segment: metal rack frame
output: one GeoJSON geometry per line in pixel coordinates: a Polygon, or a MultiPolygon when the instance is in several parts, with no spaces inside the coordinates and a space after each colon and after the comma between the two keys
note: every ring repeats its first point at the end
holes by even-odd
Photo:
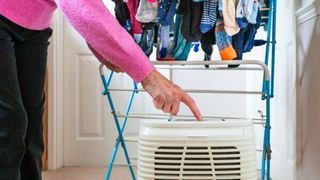
{"type": "MultiPolygon", "coordinates": [[[[241,71],[249,71],[247,70],[255,71],[259,70],[264,72],[264,83],[265,89],[262,91],[244,91],[222,90],[203,90],[187,89],[186,92],[193,93],[227,94],[263,95],[266,103],[266,115],[259,118],[228,117],[222,117],[204,116],[204,118],[238,119],[251,119],[255,124],[259,124],[265,127],[263,148],[262,149],[262,159],[261,176],[263,180],[266,175],[268,180],[270,177],[270,161],[271,157],[270,140],[270,100],[271,96],[270,79],[270,73],[268,67],[263,62],[255,60],[250,60],[240,61],[234,60],[232,61],[173,61],[152,62],[155,66],[159,66],[163,69],[169,69],[171,75],[173,70],[188,69],[189,66],[202,66],[197,68],[192,67],[188,70],[194,70],[205,69],[204,65],[210,65],[209,70],[222,70],[231,71],[226,65],[235,65],[240,64],[241,66],[248,65],[255,65],[255,68],[244,68],[244,67],[232,69],[232,71],[236,70],[241,71]]],[[[103,66],[101,63],[99,69],[104,88],[103,95],[107,96],[108,100],[118,133],[119,134],[115,145],[111,160],[109,163],[106,179],[110,178],[111,173],[120,144],[122,146],[127,163],[131,173],[132,179],[136,179],[132,165],[128,153],[126,145],[126,140],[123,135],[128,117],[129,118],[138,119],[166,119],[170,118],[170,115],[160,114],[154,114],[130,113],[131,107],[136,93],[140,92],[146,92],[143,90],[138,88],[137,84],[133,82],[133,89],[111,89],[110,86],[114,73],[110,72],[107,78],[104,74],[103,66]],[[131,93],[125,113],[121,114],[116,112],[115,105],[111,93],[112,91],[125,92],[131,92],[131,93]],[[119,118],[123,118],[122,124],[120,124],[119,118]]],[[[192,116],[181,115],[176,118],[183,119],[190,119],[192,116]]],[[[170,81],[172,77],[170,74],[170,81]]]]}
{"type": "MultiPolygon", "coordinates": [[[[261,114],[261,118],[223,117],[204,116],[204,118],[240,119],[248,119],[252,120],[254,124],[259,124],[264,126],[264,137],[262,150],[256,150],[262,153],[261,180],[270,180],[270,165],[271,155],[270,132],[271,127],[270,122],[270,101],[274,96],[275,68],[276,29],[276,18],[277,0],[270,0],[269,8],[264,8],[260,11],[269,11],[268,16],[264,16],[263,19],[268,19],[267,28],[267,38],[265,58],[264,62],[253,60],[246,60],[240,61],[236,60],[228,61],[162,61],[157,61],[151,62],[159,69],[170,69],[170,80],[172,80],[172,70],[208,70],[243,71],[264,71],[262,89],[261,91],[245,91],[223,90],[209,90],[185,89],[186,92],[191,93],[222,94],[261,95],[261,99],[265,101],[266,105],[266,115],[261,114]],[[238,65],[239,63],[242,67],[235,68],[229,68],[225,65],[238,65]],[[258,67],[243,67],[245,65],[254,65],[258,67]],[[209,68],[204,68],[204,65],[209,65],[209,68]],[[270,56],[272,61],[269,64],[270,56]],[[270,49],[271,50],[271,57],[270,55],[270,49]],[[270,67],[270,73],[269,70],[269,65],[270,67]]],[[[115,160],[120,145],[122,146],[127,163],[133,180],[136,180],[136,178],[126,145],[126,140],[123,135],[128,118],[139,119],[167,119],[172,117],[170,115],[162,114],[152,114],[130,113],[132,104],[135,96],[138,92],[146,92],[142,89],[138,89],[137,83],[133,82],[133,89],[122,89],[110,88],[110,84],[112,80],[114,73],[110,72],[107,78],[104,74],[103,65],[100,65],[99,70],[104,89],[102,94],[107,96],[107,97],[116,126],[118,134],[111,159],[109,163],[106,175],[106,180],[109,180],[112,171],[113,165],[116,165],[115,160]],[[115,91],[122,92],[131,92],[131,95],[128,101],[127,107],[124,114],[118,113],[116,111],[114,102],[111,93],[115,91]],[[123,118],[122,124],[120,123],[119,118],[123,118]]],[[[181,115],[176,118],[183,119],[189,119],[193,117],[181,115]]],[[[128,141],[135,141],[137,140],[128,139],[128,141]]]]}

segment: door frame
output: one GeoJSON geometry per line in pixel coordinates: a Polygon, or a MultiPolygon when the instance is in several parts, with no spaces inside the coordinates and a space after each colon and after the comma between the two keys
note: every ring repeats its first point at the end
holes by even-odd
{"type": "Polygon", "coordinates": [[[48,156],[48,162],[47,166],[49,170],[52,170],[60,168],[63,166],[63,25],[64,19],[62,14],[60,11],[56,11],[53,17],[53,21],[52,25],[53,33],[51,40],[51,45],[48,52],[48,89],[50,90],[48,94],[48,156]]]}

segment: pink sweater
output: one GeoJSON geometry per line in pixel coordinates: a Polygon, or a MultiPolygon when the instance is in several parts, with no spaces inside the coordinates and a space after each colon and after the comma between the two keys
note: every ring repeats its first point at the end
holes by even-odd
{"type": "Polygon", "coordinates": [[[0,14],[4,16],[19,25],[26,28],[36,30],[42,30],[49,27],[53,13],[57,6],[62,10],[64,14],[73,26],[84,38],[91,46],[94,50],[97,57],[101,62],[107,60],[121,68],[133,78],[138,83],[154,70],[154,66],[150,62],[138,45],[134,42],[133,38],[122,28],[105,6],[101,0],[20,0],[0,0],[0,14]]]}

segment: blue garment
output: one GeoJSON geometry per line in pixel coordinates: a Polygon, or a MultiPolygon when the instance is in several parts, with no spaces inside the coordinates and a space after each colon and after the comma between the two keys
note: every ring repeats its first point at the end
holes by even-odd
{"type": "Polygon", "coordinates": [[[170,33],[170,26],[161,26],[160,31],[160,39],[161,43],[160,54],[160,58],[165,58],[167,55],[169,43],[170,33]]]}
{"type": "Polygon", "coordinates": [[[158,22],[159,22],[165,17],[170,6],[170,0],[160,0],[158,8],[158,12],[157,17],[158,22]]]}
{"type": "Polygon", "coordinates": [[[232,44],[234,49],[236,50],[237,56],[235,59],[237,60],[241,60],[243,59],[244,43],[245,33],[247,29],[246,28],[242,28],[239,33],[233,36],[232,39],[232,44]]]}
{"type": "Polygon", "coordinates": [[[201,44],[197,43],[193,45],[194,47],[194,52],[198,52],[199,51],[199,47],[200,45],[201,44]]]}
{"type": "Polygon", "coordinates": [[[173,57],[177,60],[187,60],[190,50],[192,46],[192,43],[187,41],[182,35],[181,32],[181,27],[182,23],[183,15],[179,14],[176,14],[175,24],[174,33],[174,47],[171,53],[172,57],[173,57]]]}
{"type": "Polygon", "coordinates": [[[260,27],[261,18],[260,13],[260,12],[259,10],[257,16],[256,20],[256,24],[248,24],[247,29],[245,33],[244,51],[245,52],[250,52],[252,49],[254,45],[255,36],[259,27],[260,27]]]}
{"type": "Polygon", "coordinates": [[[160,24],[164,26],[168,26],[172,24],[173,23],[173,19],[176,12],[177,0],[171,0],[170,3],[169,7],[166,12],[165,16],[160,20],[159,21],[160,24]]]}
{"type": "Polygon", "coordinates": [[[192,43],[190,42],[188,42],[184,48],[183,52],[178,56],[177,55],[176,60],[181,61],[186,61],[188,58],[188,56],[190,52],[192,47],[192,43]]]}

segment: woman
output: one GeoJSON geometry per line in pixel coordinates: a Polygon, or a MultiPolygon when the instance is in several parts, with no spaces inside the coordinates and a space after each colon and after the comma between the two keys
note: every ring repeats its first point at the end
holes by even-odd
{"type": "Polygon", "coordinates": [[[197,119],[201,120],[201,115],[194,102],[182,89],[165,78],[156,70],[130,36],[118,23],[100,0],[46,0],[1,0],[0,5],[0,179],[17,180],[15,179],[37,180],[41,179],[41,158],[43,149],[42,126],[42,121],[44,97],[44,86],[48,40],[51,35],[50,22],[53,13],[57,6],[62,10],[67,18],[77,31],[84,37],[99,60],[112,70],[119,71],[124,71],[132,77],[137,83],[141,82],[145,90],[152,96],[155,107],[173,115],[178,114],[180,101],[188,105],[197,119]]]}

